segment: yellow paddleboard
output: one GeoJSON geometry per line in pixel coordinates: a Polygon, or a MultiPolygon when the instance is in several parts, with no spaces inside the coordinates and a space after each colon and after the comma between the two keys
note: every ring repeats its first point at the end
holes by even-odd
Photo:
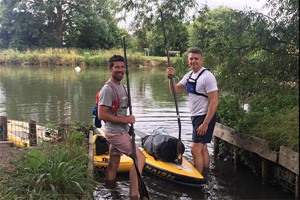
{"type": "Polygon", "coordinates": [[[189,186],[197,187],[202,186],[206,182],[204,178],[199,172],[187,159],[183,157],[183,161],[181,165],[175,164],[177,163],[166,162],[159,160],[155,160],[155,158],[147,153],[143,148],[142,150],[143,152],[146,157],[145,167],[144,168],[144,172],[147,172],[151,174],[165,179],[174,182],[182,184],[189,186]]]}
{"type": "Polygon", "coordinates": [[[14,144],[15,145],[19,147],[29,147],[29,140],[15,135],[10,133],[9,134],[8,132],[7,137],[8,140],[13,142],[14,144]]]}
{"type": "MultiPolygon", "coordinates": [[[[105,173],[106,168],[107,168],[110,157],[109,155],[101,154],[103,155],[94,156],[94,165],[96,170],[99,171],[103,171],[105,173]]],[[[125,155],[122,155],[121,157],[120,164],[117,170],[117,172],[129,172],[130,169],[133,163],[133,160],[129,157],[125,155]]]]}
{"type": "MultiPolygon", "coordinates": [[[[192,164],[183,156],[183,161],[181,165],[175,164],[177,163],[165,162],[160,160],[156,160],[154,157],[147,153],[144,149],[140,147],[146,158],[144,169],[143,173],[144,172],[148,173],[167,180],[177,183],[189,186],[196,187],[202,186],[206,182],[204,178],[192,164]]],[[[95,155],[95,150],[94,152],[94,163],[95,169],[104,172],[108,165],[109,159],[110,158],[108,154],[95,155]]],[[[129,157],[122,154],[119,167],[117,171],[120,172],[128,172],[133,164],[133,160],[129,157]]],[[[105,136],[104,132],[99,128],[99,134],[94,135],[94,142],[98,136],[105,136]]]]}

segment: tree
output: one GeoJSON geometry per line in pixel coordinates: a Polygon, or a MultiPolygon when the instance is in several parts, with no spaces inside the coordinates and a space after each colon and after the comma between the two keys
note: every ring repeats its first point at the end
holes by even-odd
{"type": "MultiPolygon", "coordinates": [[[[204,12],[195,22],[191,41],[202,48],[205,53],[208,66],[215,68],[218,75],[218,81],[224,90],[237,95],[240,100],[245,101],[252,101],[251,109],[257,108],[260,109],[263,107],[273,111],[279,108],[279,105],[273,104],[268,101],[262,102],[258,94],[262,94],[262,98],[271,91],[280,94],[287,93],[286,83],[293,83],[297,82],[298,72],[296,65],[298,61],[293,54],[291,50],[297,48],[296,46],[279,40],[278,33],[273,29],[274,23],[270,24],[269,18],[256,14],[242,12],[220,7],[211,11],[204,12]]],[[[295,88],[289,86],[289,91],[293,92],[295,88]]],[[[273,101],[274,94],[271,94],[269,100],[273,101]]],[[[296,103],[292,100],[291,104],[296,103]]]]}
{"type": "MultiPolygon", "coordinates": [[[[185,25],[182,21],[178,20],[177,21],[173,20],[172,25],[167,28],[165,28],[167,40],[167,43],[169,50],[173,50],[180,51],[181,53],[185,52],[188,47],[188,37],[189,37],[186,24],[185,25]]],[[[161,20],[160,20],[155,23],[155,25],[151,30],[147,32],[147,38],[148,46],[153,54],[156,55],[160,56],[164,56],[166,55],[164,43],[164,35],[161,20]]]]}
{"type": "Polygon", "coordinates": [[[118,11],[124,13],[124,19],[126,16],[126,14],[134,12],[135,13],[133,22],[132,22],[131,26],[136,33],[137,44],[142,45],[136,48],[142,49],[146,47],[149,48],[152,55],[165,55],[164,48],[163,32],[162,27],[160,16],[160,12],[162,12],[164,17],[165,23],[165,28],[167,33],[169,44],[170,50],[179,50],[182,52],[186,50],[188,35],[187,29],[185,24],[192,18],[198,8],[198,4],[195,0],[189,1],[185,0],[165,1],[148,0],[144,1],[123,0],[119,0],[117,6],[118,4],[118,11]]]}
{"type": "Polygon", "coordinates": [[[261,56],[260,62],[260,66],[267,66],[259,69],[261,75],[264,79],[257,91],[260,91],[256,98],[251,98],[252,109],[257,110],[277,111],[279,110],[299,108],[298,102],[299,100],[299,5],[299,1],[295,0],[272,1],[268,0],[266,6],[272,9],[268,16],[257,13],[248,13],[253,18],[257,25],[260,21],[264,20],[270,32],[270,37],[265,37],[261,44],[264,50],[261,56]]]}
{"type": "Polygon", "coordinates": [[[271,18],[271,22],[275,25],[273,30],[278,33],[280,32],[282,33],[277,35],[280,36],[283,41],[288,41],[294,45],[296,45],[296,49],[300,50],[299,49],[299,1],[297,0],[267,0],[267,2],[265,6],[271,8],[270,14],[271,18]],[[283,39],[287,37],[289,38],[287,39],[283,39]]]}
{"type": "Polygon", "coordinates": [[[251,67],[251,63],[256,58],[252,57],[255,55],[257,42],[257,34],[251,31],[251,20],[243,13],[229,8],[220,7],[213,10],[207,10],[198,17],[193,25],[193,29],[191,35],[190,46],[199,46],[204,52],[206,59],[206,65],[217,73],[218,77],[218,82],[224,90],[229,91],[237,95],[239,99],[246,99],[252,92],[252,80],[248,78],[255,72],[251,67]]]}
{"type": "Polygon", "coordinates": [[[0,2],[1,13],[0,22],[0,34],[5,40],[0,40],[0,47],[5,48],[11,47],[20,49],[33,48],[56,47],[61,47],[65,46],[70,47],[93,48],[109,48],[113,47],[118,33],[117,22],[114,18],[113,13],[109,11],[109,1],[105,0],[75,0],[71,1],[67,0],[4,0],[0,2]]]}

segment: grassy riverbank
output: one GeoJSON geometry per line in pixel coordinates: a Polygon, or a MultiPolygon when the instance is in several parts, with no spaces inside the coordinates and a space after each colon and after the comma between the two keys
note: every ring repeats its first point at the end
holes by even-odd
{"type": "Polygon", "coordinates": [[[0,166],[0,199],[39,199],[43,200],[50,199],[93,199],[93,194],[94,188],[103,186],[99,182],[95,181],[89,174],[88,167],[88,149],[87,151],[88,142],[85,133],[81,130],[79,130],[78,125],[72,125],[71,130],[66,131],[62,141],[51,143],[44,143],[34,148],[27,149],[23,149],[14,157],[7,163],[3,163],[0,166]]]}
{"type": "Polygon", "coordinates": [[[279,112],[275,115],[270,116],[266,116],[261,119],[260,123],[258,123],[251,129],[250,134],[260,138],[265,139],[268,141],[271,148],[278,151],[280,146],[284,146],[288,148],[292,149],[297,152],[299,152],[299,108],[297,107],[293,109],[282,110],[284,111],[279,112]]]}
{"type": "MultiPolygon", "coordinates": [[[[107,66],[107,62],[110,57],[115,54],[123,55],[123,49],[105,50],[87,50],[69,49],[65,48],[61,49],[50,48],[42,50],[34,50],[20,51],[11,49],[0,51],[0,65],[8,64],[9,65],[28,65],[51,66],[71,66],[73,67],[78,66],[82,67],[97,66],[107,66]]],[[[129,51],[128,49],[127,53],[128,61],[131,65],[135,65],[142,64],[150,60],[160,60],[162,61],[166,59],[161,57],[153,57],[145,56],[141,53],[129,51]]]]}

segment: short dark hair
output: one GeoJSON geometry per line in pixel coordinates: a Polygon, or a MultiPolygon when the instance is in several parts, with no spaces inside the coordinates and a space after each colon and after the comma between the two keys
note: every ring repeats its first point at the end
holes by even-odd
{"type": "Polygon", "coordinates": [[[190,47],[188,50],[188,55],[190,53],[194,53],[202,55],[202,50],[198,47],[190,47]]]}
{"type": "Polygon", "coordinates": [[[114,66],[114,62],[118,62],[119,61],[124,62],[124,58],[120,55],[112,55],[114,56],[110,57],[109,62],[109,69],[110,69],[114,66]]]}

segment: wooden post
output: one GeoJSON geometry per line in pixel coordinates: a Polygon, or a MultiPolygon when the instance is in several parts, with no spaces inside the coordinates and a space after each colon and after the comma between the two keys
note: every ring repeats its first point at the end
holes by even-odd
{"type": "Polygon", "coordinates": [[[6,141],[7,139],[7,117],[1,116],[0,119],[0,141],[6,141]]]}
{"type": "Polygon", "coordinates": [[[145,56],[149,56],[149,52],[151,50],[148,48],[144,48],[144,54],[145,56]]]}
{"type": "Polygon", "coordinates": [[[238,148],[235,146],[231,147],[233,148],[233,152],[234,166],[235,171],[236,170],[238,165],[238,155],[237,157],[238,148]]]}
{"type": "Polygon", "coordinates": [[[218,137],[214,136],[213,137],[214,151],[214,158],[217,158],[219,153],[219,145],[220,139],[218,137]]]}
{"type": "Polygon", "coordinates": [[[37,136],[36,125],[36,121],[30,120],[29,123],[29,146],[36,146],[37,144],[37,136]]]}
{"type": "Polygon", "coordinates": [[[93,177],[94,167],[94,144],[93,137],[94,133],[93,130],[90,130],[89,133],[89,152],[88,156],[89,154],[88,161],[89,159],[88,168],[88,177],[91,179],[93,179],[94,175],[93,177]]]}
{"type": "Polygon", "coordinates": [[[295,199],[299,199],[299,175],[296,175],[295,184],[295,199]]]}
{"type": "Polygon", "coordinates": [[[65,136],[66,129],[67,131],[69,127],[69,125],[67,124],[59,124],[58,131],[58,135],[56,136],[64,138],[65,136]]]}
{"type": "Polygon", "coordinates": [[[271,166],[271,162],[269,160],[262,158],[262,167],[261,165],[262,169],[262,184],[266,184],[273,178],[272,174],[274,174],[272,169],[271,166]]]}

